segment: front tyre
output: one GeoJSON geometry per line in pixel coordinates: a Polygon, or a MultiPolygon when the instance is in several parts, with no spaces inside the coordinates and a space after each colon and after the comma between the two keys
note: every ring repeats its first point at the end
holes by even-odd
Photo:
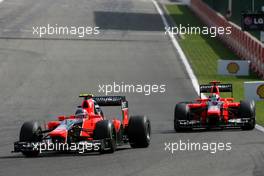
{"type": "MultiPolygon", "coordinates": [[[[41,142],[42,138],[42,131],[41,127],[38,122],[34,121],[28,121],[30,122],[25,122],[22,126],[20,131],[20,135],[19,140],[21,142],[26,142],[30,143],[37,142],[41,142]]],[[[39,155],[39,150],[34,150],[32,151],[25,151],[21,152],[27,157],[35,157],[39,155]]]]}
{"type": "Polygon", "coordinates": [[[180,122],[178,121],[182,120],[187,121],[189,120],[190,111],[188,105],[184,103],[178,103],[180,104],[176,104],[174,112],[174,129],[176,132],[180,132],[189,128],[183,128],[181,125],[180,127],[180,122]]]}
{"type": "Polygon", "coordinates": [[[253,101],[249,102],[251,101],[240,101],[239,114],[240,118],[245,118],[249,119],[248,123],[241,127],[243,131],[244,130],[253,130],[255,127],[256,122],[255,118],[256,114],[255,102],[253,101]]]}
{"type": "Polygon", "coordinates": [[[148,147],[150,143],[151,129],[151,125],[149,119],[145,116],[131,116],[129,120],[128,129],[128,134],[129,142],[132,148],[144,148],[148,147]]]}

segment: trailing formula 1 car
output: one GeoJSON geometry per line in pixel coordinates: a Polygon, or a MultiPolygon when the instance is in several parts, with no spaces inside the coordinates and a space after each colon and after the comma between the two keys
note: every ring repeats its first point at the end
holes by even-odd
{"type": "Polygon", "coordinates": [[[256,113],[254,101],[246,101],[234,102],[232,84],[221,84],[217,81],[213,81],[206,85],[200,85],[200,98],[193,102],[183,102],[176,104],[175,108],[174,117],[174,127],[175,131],[190,130],[196,128],[204,128],[208,129],[213,128],[240,128],[244,130],[250,130],[254,129],[255,125],[255,117],[256,113]],[[220,92],[228,92],[232,93],[231,98],[224,98],[220,97],[220,92]],[[205,94],[209,94],[209,96],[205,96],[205,94]]]}
{"type": "Polygon", "coordinates": [[[34,121],[25,122],[21,127],[19,141],[14,143],[14,152],[21,152],[26,156],[32,157],[37,155],[41,152],[51,148],[56,151],[62,149],[54,148],[54,146],[64,146],[63,150],[71,151],[72,147],[72,144],[78,144],[78,148],[74,147],[75,150],[80,150],[81,145],[83,150],[85,144],[87,151],[98,151],[101,153],[113,153],[118,146],[129,143],[132,148],[147,147],[149,146],[150,142],[151,127],[149,119],[145,116],[129,116],[128,107],[128,102],[124,96],[99,96],[95,97],[90,94],[81,94],[80,97],[84,98],[83,102],[77,109],[75,114],[67,117],[65,116],[59,116],[56,121],[51,121],[44,125],[46,129],[42,129],[41,125],[38,122],[34,121]],[[115,118],[110,120],[105,118],[101,106],[121,106],[122,116],[122,121],[115,118]],[[87,144],[89,145],[87,150],[87,144]]]}

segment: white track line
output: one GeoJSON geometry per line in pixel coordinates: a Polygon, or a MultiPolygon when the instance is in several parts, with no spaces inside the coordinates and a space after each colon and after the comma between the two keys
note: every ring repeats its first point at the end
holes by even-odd
{"type": "Polygon", "coordinates": [[[264,127],[260,125],[256,124],[255,127],[256,129],[262,132],[264,132],[264,127]]]}
{"type": "MultiPolygon", "coordinates": [[[[181,60],[184,65],[189,76],[193,86],[197,94],[199,95],[199,85],[198,80],[193,71],[188,61],[188,60],[179,44],[175,37],[172,33],[169,33],[169,36],[172,43],[176,51],[179,55],[181,60]]],[[[169,25],[163,11],[162,10],[156,0],[151,0],[162,19],[163,23],[165,27],[169,27],[169,25]]],[[[256,124],[255,128],[262,132],[264,132],[264,127],[260,126],[261,125],[256,124]]]]}
{"type": "MultiPolygon", "coordinates": [[[[190,78],[193,86],[197,94],[199,95],[199,84],[197,78],[194,73],[183,51],[175,37],[172,33],[169,33],[170,40],[171,40],[174,47],[179,55],[182,62],[183,63],[190,78]]],[[[159,6],[156,0],[151,0],[153,3],[156,9],[159,13],[161,17],[165,27],[169,27],[169,25],[167,21],[163,11],[162,10],[159,6]]]]}

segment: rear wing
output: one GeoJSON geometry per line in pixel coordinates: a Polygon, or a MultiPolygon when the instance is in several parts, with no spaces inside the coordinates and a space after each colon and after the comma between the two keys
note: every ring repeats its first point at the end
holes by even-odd
{"type": "Polygon", "coordinates": [[[83,97],[84,99],[88,99],[92,98],[99,106],[121,106],[122,109],[127,108],[128,108],[128,101],[127,101],[125,96],[94,96],[91,94],[80,94],[79,98],[80,97],[83,97]]]}
{"type": "Polygon", "coordinates": [[[200,96],[203,93],[216,93],[215,91],[217,90],[212,90],[213,87],[218,87],[220,93],[221,92],[230,92],[232,95],[233,98],[233,89],[232,84],[219,84],[215,85],[203,84],[205,85],[200,85],[200,96]]]}
{"type": "Polygon", "coordinates": [[[95,97],[92,97],[97,103],[99,106],[121,106],[123,110],[123,108],[128,108],[128,103],[125,97],[126,96],[99,96],[95,97]]]}
{"type": "Polygon", "coordinates": [[[122,123],[124,127],[128,126],[129,118],[128,105],[128,101],[127,101],[125,96],[93,96],[93,94],[81,94],[78,96],[84,98],[84,100],[87,100],[92,98],[99,106],[121,106],[122,116],[122,123]]]}

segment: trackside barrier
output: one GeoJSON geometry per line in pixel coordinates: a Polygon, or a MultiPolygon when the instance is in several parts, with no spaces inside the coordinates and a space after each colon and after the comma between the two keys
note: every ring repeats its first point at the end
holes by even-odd
{"type": "Polygon", "coordinates": [[[257,73],[261,77],[264,79],[264,45],[257,39],[247,32],[241,30],[239,26],[231,22],[226,20],[220,13],[218,13],[208,6],[207,4],[200,0],[191,0],[190,7],[203,22],[210,27],[223,27],[225,28],[229,26],[231,29],[232,33],[229,35],[226,34],[218,36],[225,44],[243,60],[249,60],[251,63],[251,69],[257,73]]]}

